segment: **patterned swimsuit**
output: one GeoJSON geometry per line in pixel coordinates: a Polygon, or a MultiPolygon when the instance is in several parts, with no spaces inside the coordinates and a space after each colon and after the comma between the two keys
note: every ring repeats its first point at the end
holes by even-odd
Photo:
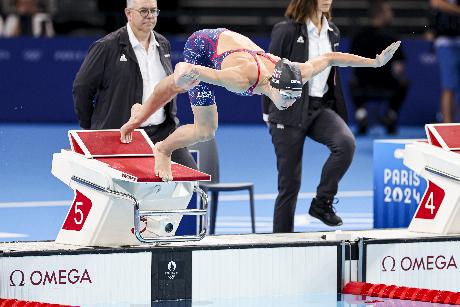
{"type": "MultiPolygon", "coordinates": [[[[185,62],[208,67],[220,70],[222,62],[227,56],[235,52],[246,52],[252,55],[256,62],[258,67],[258,76],[256,82],[246,91],[242,93],[236,93],[242,96],[251,96],[259,82],[260,76],[260,65],[256,55],[262,56],[268,59],[275,64],[277,62],[262,51],[256,51],[245,49],[239,49],[229,50],[219,55],[217,51],[218,40],[221,33],[228,30],[224,28],[220,28],[218,29],[203,29],[192,34],[188,39],[184,48],[184,58],[185,62]]],[[[189,96],[191,104],[195,106],[206,106],[215,104],[215,98],[213,89],[209,84],[202,82],[200,84],[189,91],[189,96]]]]}

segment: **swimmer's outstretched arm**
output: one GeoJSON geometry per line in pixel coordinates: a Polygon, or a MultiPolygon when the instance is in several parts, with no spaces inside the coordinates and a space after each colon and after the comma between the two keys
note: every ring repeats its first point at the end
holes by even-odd
{"type": "Polygon", "coordinates": [[[153,114],[180,93],[184,92],[198,84],[196,72],[189,72],[181,75],[173,74],[166,77],[159,82],[150,96],[141,104],[135,104],[131,111],[131,117],[127,123],[122,126],[120,130],[121,134],[120,140],[124,143],[129,143],[132,139],[132,131],[137,128],[153,114]]]}
{"type": "Polygon", "coordinates": [[[130,121],[134,125],[138,126],[146,120],[152,114],[158,110],[175,97],[179,93],[183,92],[183,89],[177,86],[174,81],[174,76],[170,75],[164,79],[159,82],[152,93],[144,103],[142,109],[140,109],[130,121]]]}
{"type": "Polygon", "coordinates": [[[400,41],[398,41],[393,43],[389,46],[373,59],[347,53],[335,52],[327,53],[316,58],[300,64],[303,84],[305,83],[313,77],[321,72],[328,67],[332,66],[347,67],[372,67],[376,68],[385,65],[393,56],[400,45],[400,41]]]}

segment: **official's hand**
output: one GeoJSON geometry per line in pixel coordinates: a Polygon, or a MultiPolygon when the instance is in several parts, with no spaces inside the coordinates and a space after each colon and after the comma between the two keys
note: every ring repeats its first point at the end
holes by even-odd
{"type": "Polygon", "coordinates": [[[188,91],[198,85],[200,81],[198,80],[199,74],[194,65],[185,62],[181,62],[176,65],[174,73],[174,80],[176,85],[184,91],[188,91]]]}
{"type": "Polygon", "coordinates": [[[381,67],[387,63],[393,56],[396,51],[399,47],[401,43],[401,41],[398,41],[393,43],[384,50],[378,55],[377,55],[375,60],[376,62],[376,67],[381,67]]]}

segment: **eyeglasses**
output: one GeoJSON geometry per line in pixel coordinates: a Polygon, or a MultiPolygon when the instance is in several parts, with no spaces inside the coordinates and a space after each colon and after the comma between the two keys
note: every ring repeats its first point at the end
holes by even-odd
{"type": "Polygon", "coordinates": [[[160,10],[156,8],[142,8],[138,10],[134,9],[129,9],[132,10],[137,11],[140,15],[141,17],[146,18],[150,13],[155,17],[159,16],[160,10]]]}

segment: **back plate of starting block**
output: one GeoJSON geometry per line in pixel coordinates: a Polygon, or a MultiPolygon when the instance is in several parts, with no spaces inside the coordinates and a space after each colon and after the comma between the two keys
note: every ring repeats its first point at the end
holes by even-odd
{"type": "Polygon", "coordinates": [[[450,123],[448,124],[429,124],[425,125],[426,133],[430,144],[447,150],[454,151],[460,151],[460,124],[450,123]]]}
{"type": "Polygon", "coordinates": [[[153,156],[153,144],[143,129],[137,129],[132,132],[133,140],[128,144],[122,143],[120,140],[120,130],[116,129],[112,130],[70,130],[68,134],[70,143],[73,151],[84,155],[88,158],[104,157],[137,156],[153,156]]]}

